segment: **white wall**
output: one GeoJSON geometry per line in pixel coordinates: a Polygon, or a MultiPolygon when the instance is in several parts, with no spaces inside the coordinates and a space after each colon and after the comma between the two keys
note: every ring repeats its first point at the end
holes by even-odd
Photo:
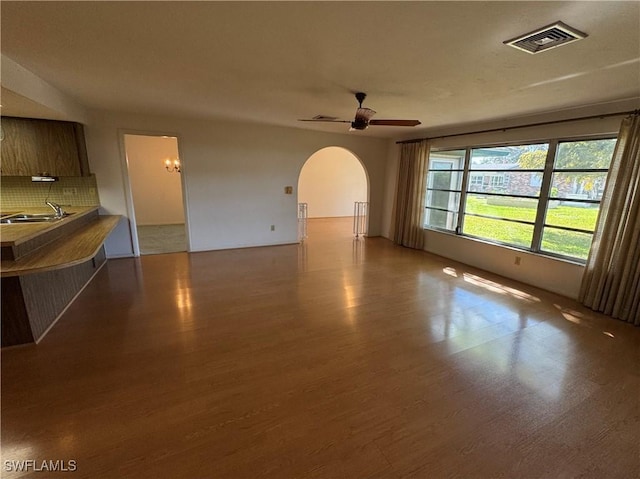
{"type": "Polygon", "coordinates": [[[507,247],[503,247],[481,241],[452,234],[429,230],[425,230],[425,250],[432,253],[488,271],[572,298],[577,298],[584,269],[582,265],[552,258],[507,247]],[[515,265],[515,256],[521,257],[521,265],[515,265]]]}
{"type": "Polygon", "coordinates": [[[179,157],[177,139],[173,137],[138,135],[125,135],[125,145],[127,157],[129,178],[133,196],[136,224],[143,225],[180,224],[185,222],[181,181],[181,174],[167,171],[163,162],[167,159],[173,160],[179,157]]]}
{"type": "Polygon", "coordinates": [[[302,168],[298,182],[298,202],[308,203],[308,216],[312,218],[353,216],[354,202],[368,202],[366,173],[359,160],[350,151],[337,147],[327,147],[313,154],[307,161],[302,168]]]}
{"type": "MultiPolygon", "coordinates": [[[[582,265],[510,248],[499,246],[449,233],[425,230],[425,250],[432,253],[442,256],[573,298],[577,298],[584,269],[582,265]],[[522,260],[519,266],[515,266],[515,256],[520,256],[522,260]]],[[[622,117],[613,117],[588,121],[582,121],[520,129],[476,135],[469,135],[432,140],[432,148],[455,148],[473,145],[488,145],[509,142],[532,142],[552,138],[563,138],[567,139],[590,135],[600,135],[617,134],[622,117]]],[[[390,148],[391,152],[387,166],[387,178],[383,216],[383,236],[393,238],[393,207],[400,150],[399,144],[390,148]]],[[[445,130],[437,134],[448,134],[445,130]]],[[[482,129],[481,125],[473,130],[482,129]]]]}
{"type": "MultiPolygon", "coordinates": [[[[384,178],[389,140],[361,137],[355,132],[347,134],[330,134],[298,129],[243,123],[162,117],[100,111],[93,111],[86,127],[87,144],[92,171],[96,174],[103,214],[128,214],[125,186],[126,179],[122,137],[123,133],[160,134],[178,137],[183,170],[183,185],[187,203],[189,232],[192,251],[198,251],[297,242],[297,181],[304,163],[313,153],[327,146],[339,146],[351,151],[361,159],[369,175],[370,201],[369,236],[380,235],[385,182],[384,178]],[[284,194],[284,186],[294,186],[294,195],[284,194]],[[275,225],[275,231],[270,231],[270,225],[275,225]]],[[[132,255],[129,229],[125,220],[114,232],[106,243],[108,255],[112,257],[132,255]]]]}

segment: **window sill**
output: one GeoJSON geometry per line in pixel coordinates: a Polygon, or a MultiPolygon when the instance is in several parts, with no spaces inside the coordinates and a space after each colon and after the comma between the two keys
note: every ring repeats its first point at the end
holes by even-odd
{"type": "Polygon", "coordinates": [[[501,248],[542,258],[582,267],[585,267],[586,262],[575,259],[538,252],[535,252],[525,248],[520,248],[516,246],[495,242],[472,236],[461,234],[457,234],[452,231],[444,230],[435,228],[423,227],[423,231],[434,232],[482,244],[501,248]]]}

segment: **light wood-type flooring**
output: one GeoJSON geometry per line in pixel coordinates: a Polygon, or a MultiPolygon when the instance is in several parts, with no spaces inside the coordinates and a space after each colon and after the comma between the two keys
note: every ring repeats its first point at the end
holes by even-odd
{"type": "Polygon", "coordinates": [[[2,477],[137,478],[574,478],[636,478],[640,476],[640,329],[593,313],[566,299],[423,252],[397,247],[384,238],[352,239],[348,220],[309,220],[309,236],[304,244],[188,254],[180,253],[110,260],[39,345],[2,350],[2,477]],[[76,460],[76,473],[6,473],[7,460],[76,460]]]}

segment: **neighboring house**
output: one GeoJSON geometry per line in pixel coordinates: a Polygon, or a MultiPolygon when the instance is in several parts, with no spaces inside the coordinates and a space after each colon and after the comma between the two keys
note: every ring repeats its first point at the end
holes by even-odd
{"type": "Polygon", "coordinates": [[[468,190],[472,192],[484,192],[509,193],[526,195],[533,194],[521,188],[522,184],[529,180],[530,174],[522,174],[515,175],[505,174],[506,171],[514,170],[518,167],[517,163],[489,163],[476,166],[478,169],[487,170],[495,170],[493,171],[485,171],[471,172],[469,178],[469,186],[468,190]]]}

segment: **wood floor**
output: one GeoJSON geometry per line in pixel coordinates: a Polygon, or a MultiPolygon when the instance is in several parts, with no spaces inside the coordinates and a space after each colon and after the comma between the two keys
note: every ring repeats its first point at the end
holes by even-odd
{"type": "Polygon", "coordinates": [[[425,253],[397,247],[383,238],[352,239],[349,221],[311,220],[305,244],[203,253],[154,255],[136,259],[110,260],[39,345],[2,350],[2,477],[145,478],[634,478],[640,477],[640,329],[587,311],[568,300],[425,253]],[[7,473],[5,460],[76,460],[74,473],[7,473]]]}

